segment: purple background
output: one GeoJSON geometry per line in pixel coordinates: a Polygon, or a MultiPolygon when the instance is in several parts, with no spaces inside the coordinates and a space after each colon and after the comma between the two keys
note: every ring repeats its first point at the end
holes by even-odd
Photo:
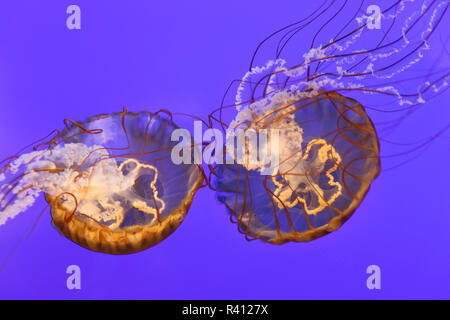
{"type": "MultiPolygon", "coordinates": [[[[45,206],[41,197],[34,207],[0,228],[0,262],[10,261],[0,275],[0,298],[115,299],[298,299],[321,298],[450,298],[450,236],[449,173],[450,139],[448,133],[433,141],[420,157],[398,168],[382,173],[353,217],[338,231],[309,243],[293,243],[275,246],[256,241],[248,243],[229,220],[224,208],[209,190],[203,189],[197,194],[190,211],[180,228],[166,240],[149,250],[129,256],[112,256],[91,252],[78,246],[61,236],[50,224],[50,214],[46,213],[30,237],[14,250],[15,254],[9,261],[7,256],[29,230],[45,206]],[[66,267],[72,264],[80,265],[82,273],[82,290],[66,289],[66,267]],[[382,290],[368,290],[366,268],[372,264],[380,265],[382,274],[382,290]]],[[[252,53],[258,42],[273,31],[302,17],[318,4],[307,1],[236,1],[96,1],[76,0],[82,11],[82,29],[74,32],[66,28],[66,9],[72,2],[62,1],[2,1],[0,5],[0,158],[4,158],[31,142],[62,126],[62,119],[80,120],[97,114],[118,111],[127,106],[130,111],[167,109],[205,117],[218,105],[231,79],[240,79],[247,70],[252,53]]],[[[449,93],[445,93],[429,103],[406,121],[390,138],[402,142],[415,142],[430,136],[448,124],[450,112],[448,105],[449,93]]],[[[448,40],[450,27],[448,14],[438,34],[448,40]]],[[[395,153],[395,146],[381,144],[385,154],[395,153]]],[[[398,160],[407,160],[411,155],[398,160]]]]}

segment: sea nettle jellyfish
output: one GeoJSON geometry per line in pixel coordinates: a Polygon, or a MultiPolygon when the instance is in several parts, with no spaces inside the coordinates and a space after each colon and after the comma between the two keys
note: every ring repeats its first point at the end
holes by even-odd
{"type": "Polygon", "coordinates": [[[78,244],[90,250],[112,254],[127,254],[141,251],[157,244],[171,234],[182,222],[190,206],[196,192],[202,184],[203,178],[201,168],[195,165],[174,165],[170,159],[171,150],[175,143],[171,141],[171,133],[178,128],[165,112],[152,113],[148,112],[131,113],[125,112],[96,116],[81,122],[66,121],[66,129],[59,133],[49,142],[36,146],[32,152],[22,154],[9,159],[1,172],[0,207],[0,225],[29,208],[40,193],[44,193],[46,199],[50,206],[53,224],[61,234],[78,244]]]}
{"type": "Polygon", "coordinates": [[[224,131],[258,132],[267,131],[278,132],[274,141],[270,138],[256,145],[245,140],[241,146],[244,159],[237,159],[237,148],[226,145],[225,153],[239,161],[222,163],[210,167],[214,180],[212,186],[217,192],[218,199],[226,206],[232,221],[238,224],[238,230],[249,239],[258,239],[274,244],[281,244],[291,241],[310,241],[338,229],[358,208],[380,170],[380,151],[377,131],[367,112],[371,111],[403,113],[397,118],[389,122],[390,127],[400,123],[404,117],[447,86],[448,69],[431,70],[423,75],[423,65],[417,69],[430,46],[432,36],[448,9],[448,1],[398,1],[378,11],[373,6],[367,11],[363,1],[356,7],[349,8],[346,1],[324,1],[320,7],[307,18],[275,32],[260,44],[252,60],[250,68],[241,81],[233,82],[226,93],[222,107],[211,114],[210,119],[215,120],[224,131]],[[260,67],[254,66],[262,48],[274,42],[275,57],[260,67]],[[268,159],[279,159],[275,162],[259,158],[255,161],[249,161],[249,154],[262,154],[260,148],[270,149],[268,159]],[[228,103],[229,93],[235,91],[235,98],[228,103]],[[371,106],[373,101],[377,102],[377,108],[371,106]]]}

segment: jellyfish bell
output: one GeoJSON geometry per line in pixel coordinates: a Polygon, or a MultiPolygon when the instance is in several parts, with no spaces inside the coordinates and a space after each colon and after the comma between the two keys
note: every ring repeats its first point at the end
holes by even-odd
{"type": "Polygon", "coordinates": [[[310,241],[337,229],[349,218],[362,201],[372,182],[378,175],[380,170],[378,138],[374,127],[364,108],[358,102],[331,91],[308,97],[305,93],[302,98],[290,92],[279,92],[241,110],[230,127],[240,127],[245,126],[246,130],[257,127],[279,129],[280,133],[276,142],[278,155],[279,163],[274,167],[271,175],[260,174],[264,168],[245,164],[228,164],[218,165],[215,170],[215,186],[219,200],[227,207],[233,221],[238,223],[239,230],[248,237],[255,238],[274,244],[281,244],[291,241],[310,241]]]}
{"type": "Polygon", "coordinates": [[[171,132],[178,128],[170,118],[148,112],[125,112],[97,116],[78,123],[67,123],[67,128],[51,141],[48,148],[22,155],[10,163],[5,169],[3,174],[12,174],[19,178],[2,186],[2,209],[0,213],[0,224],[28,208],[32,204],[39,193],[43,192],[50,206],[53,225],[66,237],[89,250],[112,254],[127,254],[141,251],[157,244],[168,236],[180,225],[187,213],[196,192],[202,184],[203,178],[200,166],[186,164],[176,165],[172,163],[170,156],[174,144],[171,140],[171,132]]]}

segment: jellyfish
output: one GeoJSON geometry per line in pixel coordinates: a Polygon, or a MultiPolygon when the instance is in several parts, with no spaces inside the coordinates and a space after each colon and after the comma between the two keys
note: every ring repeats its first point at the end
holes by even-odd
{"type": "Polygon", "coordinates": [[[93,251],[111,254],[127,254],[139,252],[157,244],[166,238],[180,225],[187,213],[197,190],[202,186],[203,176],[200,166],[186,164],[174,165],[170,156],[174,143],[171,139],[171,133],[178,128],[171,117],[164,116],[169,112],[128,112],[125,108],[123,112],[95,116],[81,122],[65,121],[67,127],[48,142],[39,144],[32,151],[10,158],[0,173],[0,226],[30,207],[42,192],[51,209],[52,223],[61,234],[79,245],[93,251]]]}
{"type": "Polygon", "coordinates": [[[314,240],[340,228],[360,206],[371,185],[381,172],[381,163],[379,131],[382,126],[375,126],[368,112],[403,113],[400,117],[390,122],[389,127],[399,125],[406,116],[447,88],[448,68],[435,68],[424,75],[421,63],[429,48],[433,34],[444,17],[449,5],[448,1],[397,1],[379,11],[377,16],[368,15],[361,1],[359,6],[349,8],[346,2],[324,2],[310,16],[275,32],[258,45],[247,72],[241,80],[232,82],[225,95],[221,107],[211,113],[210,117],[230,138],[224,147],[225,160],[211,167],[212,187],[216,192],[217,199],[224,204],[232,222],[236,223],[239,231],[249,240],[257,239],[279,245],[292,241],[301,242],[314,240]],[[260,66],[254,65],[270,42],[275,43],[275,56],[260,66]],[[385,28],[377,31],[370,27],[375,19],[385,28]],[[340,15],[348,16],[350,20],[336,24],[336,18],[340,15]],[[315,23],[320,23],[320,27],[310,32],[315,23]],[[302,54],[298,49],[306,46],[302,54]]]}

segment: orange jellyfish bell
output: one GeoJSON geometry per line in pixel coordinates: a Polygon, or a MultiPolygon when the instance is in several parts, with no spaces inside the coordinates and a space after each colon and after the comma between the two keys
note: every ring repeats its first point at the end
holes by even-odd
{"type": "MultiPolygon", "coordinates": [[[[302,99],[295,93],[283,91],[251,105],[240,112],[230,126],[234,129],[241,128],[246,132],[252,129],[257,132],[267,128],[278,131],[278,137],[272,152],[276,153],[277,163],[270,163],[263,165],[260,161],[252,164],[247,159],[239,164],[219,164],[215,170],[218,199],[227,207],[233,221],[237,223],[239,230],[249,238],[256,238],[274,244],[281,244],[291,241],[310,241],[338,229],[352,214],[360,204],[368,190],[372,181],[377,177],[380,171],[378,138],[374,127],[363,106],[353,99],[347,98],[336,92],[322,92],[313,96],[304,95],[302,99]],[[267,175],[267,165],[271,169],[267,175]]],[[[253,151],[246,150],[245,154],[253,151]]]]}
{"type": "Polygon", "coordinates": [[[19,168],[23,167],[18,185],[7,185],[5,189],[8,197],[13,195],[9,206],[3,207],[0,224],[27,208],[39,192],[44,192],[51,209],[53,224],[65,237],[90,250],[110,254],[127,254],[139,252],[157,244],[170,235],[180,225],[187,213],[196,192],[203,183],[202,169],[196,165],[185,164],[175,165],[171,158],[171,152],[176,143],[171,141],[171,133],[178,128],[170,118],[148,112],[128,113],[124,112],[97,116],[82,122],[76,123],[66,121],[67,128],[52,141],[49,148],[23,155],[14,161],[7,169],[15,174],[19,173],[19,168]]]}
{"type": "MultiPolygon", "coordinates": [[[[102,145],[110,155],[101,155],[95,164],[95,170],[110,170],[106,161],[104,167],[100,167],[102,160],[114,159],[113,167],[120,178],[127,182],[116,191],[114,186],[105,183],[101,186],[92,184],[76,198],[78,209],[74,212],[70,197],[54,197],[47,194],[46,198],[52,208],[51,212],[54,226],[65,236],[80,245],[94,251],[115,254],[127,254],[141,251],[157,244],[171,234],[182,222],[203,179],[200,169],[195,165],[176,165],[171,162],[170,153],[174,144],[170,138],[173,130],[177,128],[171,120],[145,112],[123,114],[119,113],[94,117],[80,124],[83,128],[73,126],[65,130],[62,135],[65,144],[72,143],[83,143],[89,145],[102,145]],[[84,134],[84,130],[99,130],[103,132],[99,134],[84,134]],[[78,207],[85,202],[83,210],[78,207]]],[[[91,166],[84,168],[92,176],[91,166]]]]}

